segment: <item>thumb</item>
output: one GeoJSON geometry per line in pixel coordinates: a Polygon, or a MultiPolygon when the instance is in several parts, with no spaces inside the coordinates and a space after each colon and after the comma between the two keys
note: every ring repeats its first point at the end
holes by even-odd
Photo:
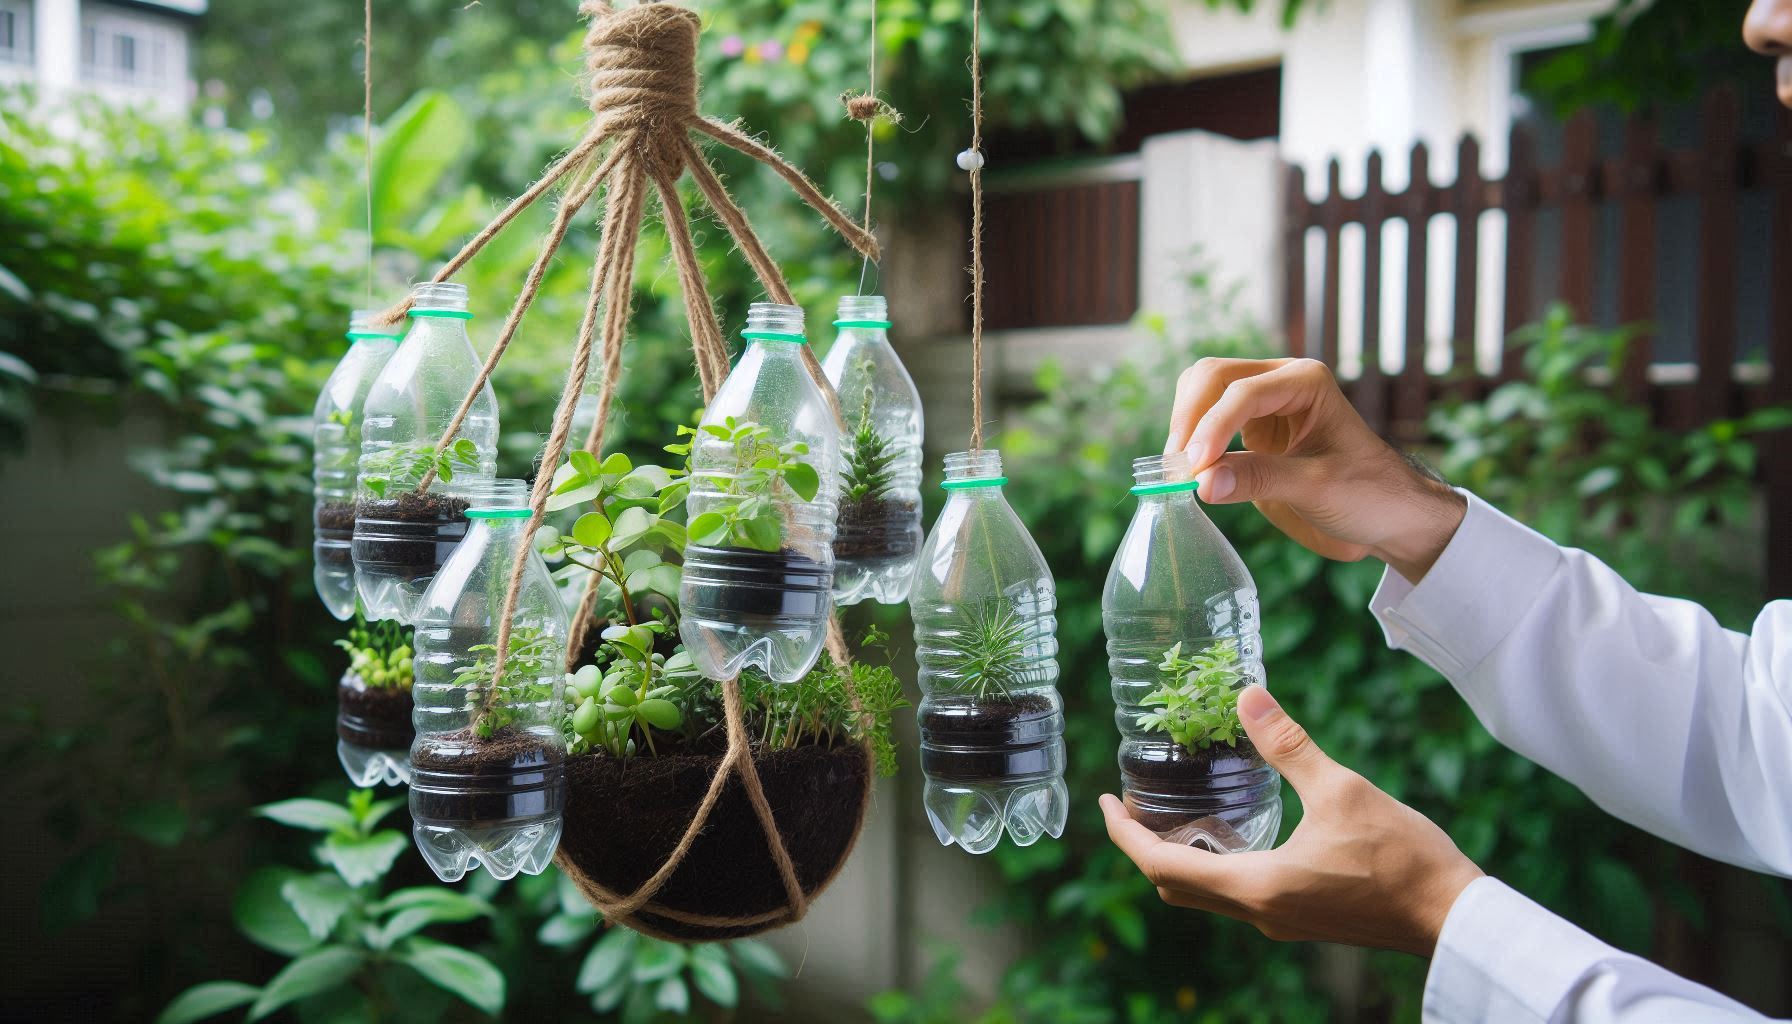
{"type": "Polygon", "coordinates": [[[1260,754],[1299,790],[1321,772],[1335,764],[1310,738],[1304,728],[1287,714],[1264,687],[1253,685],[1245,689],[1238,698],[1239,715],[1247,734],[1260,754]]]}
{"type": "Polygon", "coordinates": [[[1198,494],[1202,501],[1215,504],[1251,501],[1282,501],[1298,504],[1310,496],[1308,459],[1242,451],[1226,453],[1199,475],[1200,486],[1198,494]]]}

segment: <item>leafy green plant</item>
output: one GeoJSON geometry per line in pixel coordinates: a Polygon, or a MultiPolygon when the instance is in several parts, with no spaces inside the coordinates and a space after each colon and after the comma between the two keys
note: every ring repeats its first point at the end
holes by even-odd
{"type": "Polygon", "coordinates": [[[999,597],[968,606],[955,645],[942,656],[943,671],[952,679],[952,692],[974,696],[979,699],[996,698],[1006,699],[1022,682],[1032,640],[1028,625],[1005,598],[999,597]]]}
{"type": "Polygon", "coordinates": [[[686,527],[670,516],[683,505],[690,484],[683,470],[647,464],[637,466],[624,453],[613,453],[601,460],[584,451],[573,451],[555,475],[554,486],[545,508],[549,513],[588,504],[593,510],[581,514],[567,533],[545,526],[538,531],[534,542],[548,561],[571,563],[555,574],[563,581],[582,584],[580,571],[600,574],[600,615],[623,618],[630,626],[646,620],[640,599],[651,593],[675,605],[682,574],[677,560],[686,542],[686,527]]]}
{"type": "MultiPolygon", "coordinates": [[[[896,747],[893,735],[893,713],[908,706],[899,678],[888,664],[874,665],[858,657],[844,670],[825,657],[808,674],[792,684],[776,684],[755,673],[744,673],[740,683],[749,727],[767,749],[790,749],[809,743],[831,746],[842,740],[871,742],[877,774],[888,777],[897,773],[896,747]],[[852,710],[852,694],[858,695],[859,711],[852,710]]],[[[860,644],[861,649],[884,649],[889,637],[872,625],[860,644]]]]}
{"type": "Polygon", "coordinates": [[[360,478],[361,484],[378,499],[420,485],[433,466],[435,476],[443,482],[451,482],[457,470],[472,470],[478,468],[479,452],[471,439],[460,438],[439,452],[434,445],[420,443],[396,446],[376,454],[364,461],[360,478]]]}
{"type": "Polygon", "coordinates": [[[336,645],[351,655],[350,670],[370,688],[410,688],[413,680],[411,633],[396,621],[383,620],[370,624],[358,617],[347,638],[337,640],[336,645]]]}
{"type": "Polygon", "coordinates": [[[1141,699],[1140,704],[1161,709],[1136,715],[1136,723],[1142,730],[1167,732],[1174,742],[1193,752],[1218,744],[1234,745],[1243,733],[1236,703],[1245,678],[1238,668],[1238,649],[1236,639],[1216,641],[1192,656],[1184,658],[1180,641],[1165,652],[1158,668],[1161,683],[1141,699]]]}
{"type": "Polygon", "coordinates": [[[653,730],[673,732],[689,721],[681,704],[689,699],[685,691],[700,678],[688,654],[680,650],[668,657],[653,650],[655,637],[668,632],[668,624],[658,620],[634,625],[613,625],[604,629],[599,657],[607,659],[607,669],[597,664],[587,665],[568,675],[567,700],[572,709],[569,719],[569,753],[577,755],[599,748],[618,758],[632,757],[637,752],[637,737],[650,755],[656,753],[653,730]]]}
{"type": "Polygon", "coordinates": [[[690,540],[704,546],[725,546],[770,552],[780,550],[784,526],[777,507],[787,494],[802,502],[813,501],[820,488],[820,477],[814,466],[801,458],[810,452],[806,443],[796,441],[779,446],[768,440],[769,428],[728,416],[723,423],[699,426],[698,435],[705,434],[733,448],[733,465],[728,471],[706,474],[707,481],[719,487],[725,497],[688,522],[690,540]]]}
{"type": "Polygon", "coordinates": [[[508,651],[502,672],[498,672],[496,643],[473,645],[467,650],[476,656],[474,663],[459,670],[453,681],[454,686],[480,692],[479,707],[473,725],[475,735],[488,739],[515,721],[524,707],[553,699],[552,679],[560,672],[558,644],[539,626],[517,624],[511,631],[508,651]]]}
{"type": "Polygon", "coordinates": [[[370,790],[357,790],[342,804],[313,799],[290,799],[258,808],[258,815],[292,827],[325,834],[316,857],[331,869],[313,873],[267,867],[250,876],[236,897],[236,920],[241,931],[255,944],[293,959],[262,986],[219,980],[193,986],[171,1001],[157,1019],[158,1024],[188,1024],[247,1006],[247,1021],[257,1021],[292,1006],[342,1019],[372,1019],[396,999],[420,999],[442,1012],[441,1000],[418,990],[433,987],[494,1015],[505,1006],[506,979],[491,962],[473,951],[419,934],[431,926],[492,917],[493,907],[485,900],[433,885],[385,891],[385,879],[396,858],[411,845],[405,833],[378,827],[380,821],[403,804],[403,798],[375,801],[370,790]]]}
{"type": "Polygon", "coordinates": [[[874,502],[889,491],[894,481],[894,464],[900,453],[893,440],[879,433],[872,422],[872,396],[868,387],[861,415],[844,453],[844,467],[841,473],[842,487],[842,505],[874,502]]]}

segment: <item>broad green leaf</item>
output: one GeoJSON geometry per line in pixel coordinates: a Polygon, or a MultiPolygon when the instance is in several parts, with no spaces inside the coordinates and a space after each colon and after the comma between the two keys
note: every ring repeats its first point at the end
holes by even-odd
{"type": "Polygon", "coordinates": [[[631,592],[637,593],[651,591],[674,599],[678,595],[682,576],[680,567],[668,564],[661,564],[637,572],[629,576],[627,584],[631,592]]]}
{"type": "Polygon", "coordinates": [[[176,997],[156,1019],[156,1024],[190,1024],[251,1003],[259,996],[261,988],[234,981],[215,981],[193,986],[176,997]]]}
{"type": "MultiPolygon", "coordinates": [[[[442,177],[465,157],[473,141],[472,123],[458,103],[445,93],[427,90],[418,92],[383,125],[374,158],[372,202],[375,210],[375,224],[403,228],[416,224],[442,177]]],[[[376,241],[388,244],[383,236],[376,241]]]]}
{"type": "Polygon", "coordinates": [[[448,893],[458,899],[454,901],[439,900],[406,907],[397,911],[380,929],[378,943],[380,948],[390,948],[399,941],[432,924],[461,922],[493,914],[492,907],[486,901],[457,893],[448,893]]]}
{"type": "Polygon", "coordinates": [[[304,877],[301,873],[286,868],[264,868],[250,875],[238,889],[233,905],[233,916],[238,927],[251,941],[269,950],[289,956],[295,956],[315,947],[319,943],[282,894],[283,887],[290,880],[304,877]]]}
{"type": "Polygon", "coordinates": [[[600,550],[613,535],[611,522],[601,513],[593,511],[582,515],[575,523],[572,533],[574,541],[587,548],[600,550]]]}
{"type": "Polygon", "coordinates": [[[637,933],[625,928],[612,926],[593,947],[581,966],[575,988],[582,993],[591,994],[624,976],[633,959],[637,945],[645,940],[637,933]]]}
{"type": "Polygon", "coordinates": [[[630,574],[661,563],[662,559],[658,552],[650,549],[642,548],[629,553],[623,560],[623,571],[630,574]]]}
{"type": "Polygon", "coordinates": [[[789,977],[789,970],[782,958],[769,944],[757,939],[742,939],[729,943],[728,950],[746,972],[766,977],[780,978],[789,977]]]}
{"type": "Polygon", "coordinates": [[[601,473],[610,476],[620,476],[628,474],[633,468],[631,460],[623,452],[614,452],[604,459],[601,466],[601,473]]]}
{"type": "Polygon", "coordinates": [[[686,958],[683,948],[675,944],[656,939],[646,938],[635,956],[631,974],[637,984],[651,983],[676,974],[685,966],[686,958]]]}
{"type": "Polygon", "coordinates": [[[776,515],[769,510],[741,524],[745,539],[752,548],[763,551],[777,551],[782,538],[782,525],[776,515]]]}
{"type": "Polygon", "coordinates": [[[655,995],[655,1007],[661,1011],[675,1015],[682,1016],[690,1010],[689,990],[682,977],[675,975],[660,982],[655,995]]]}
{"type": "Polygon", "coordinates": [[[727,524],[725,518],[718,512],[706,512],[695,517],[687,525],[687,530],[690,541],[702,546],[718,546],[727,540],[727,524]]]}
{"type": "Polygon", "coordinates": [[[658,518],[641,507],[625,508],[616,518],[611,541],[611,550],[620,550],[637,541],[649,531],[658,518]]]}
{"type": "Polygon", "coordinates": [[[659,698],[651,698],[641,702],[637,710],[640,717],[656,728],[667,730],[677,728],[681,720],[681,715],[676,705],[667,700],[659,698]]]}
{"type": "Polygon", "coordinates": [[[280,894],[304,923],[312,936],[319,940],[325,939],[354,902],[353,890],[336,874],[322,872],[290,879],[281,885],[280,894]]]}
{"type": "Polygon", "coordinates": [[[367,908],[369,913],[378,916],[420,907],[436,908],[447,914],[465,914],[465,916],[445,916],[439,920],[465,920],[492,913],[492,907],[486,899],[438,886],[421,886],[399,890],[367,908]]]}
{"type": "Polygon", "coordinates": [[[289,826],[313,831],[328,832],[338,831],[353,832],[357,828],[353,813],[344,806],[316,799],[300,798],[287,800],[261,806],[255,810],[256,814],[289,826]]]}
{"type": "Polygon", "coordinates": [[[691,978],[695,986],[706,998],[722,1007],[731,1008],[738,1002],[739,990],[733,967],[721,947],[714,944],[705,944],[692,947],[690,953],[691,978]]]}
{"type": "Polygon", "coordinates": [[[489,1014],[496,1015],[502,1010],[506,999],[505,978],[487,958],[455,946],[414,937],[400,954],[400,959],[432,983],[456,995],[489,1014]]]}
{"type": "Polygon", "coordinates": [[[579,943],[589,936],[596,926],[596,919],[590,915],[580,916],[558,913],[549,917],[538,931],[537,938],[542,944],[558,948],[565,948],[579,943]]]}
{"type": "Polygon", "coordinates": [[[579,473],[570,465],[561,465],[554,475],[554,488],[544,506],[547,512],[558,511],[596,499],[602,494],[603,486],[601,479],[595,479],[579,473]]]}
{"type": "Polygon", "coordinates": [[[582,450],[575,449],[568,455],[569,465],[581,476],[587,478],[596,478],[604,472],[597,458],[589,452],[582,450]]]}
{"type": "Polygon", "coordinates": [[[259,1020],[294,1002],[347,984],[360,969],[364,961],[364,954],[357,950],[341,946],[331,946],[308,953],[286,966],[265,986],[251,1008],[247,1020],[259,1020]]]}
{"type": "Polygon", "coordinates": [[[152,844],[162,848],[170,848],[178,844],[184,835],[188,824],[186,814],[175,803],[159,800],[152,800],[126,809],[119,817],[119,822],[126,830],[152,844]]]}
{"type": "Polygon", "coordinates": [[[376,881],[384,876],[398,856],[410,846],[408,837],[394,830],[385,830],[366,837],[333,835],[323,843],[320,849],[323,859],[337,871],[348,884],[357,886],[376,881]]]}

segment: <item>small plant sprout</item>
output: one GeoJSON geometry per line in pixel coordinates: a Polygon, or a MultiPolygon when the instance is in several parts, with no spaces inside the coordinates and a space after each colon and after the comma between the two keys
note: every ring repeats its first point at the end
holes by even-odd
{"type": "Polygon", "coordinates": [[[996,598],[970,607],[956,644],[945,652],[940,675],[952,680],[951,691],[983,699],[992,697],[1006,699],[1021,684],[1032,640],[1027,623],[1005,598],[996,598]]]}
{"type": "Polygon", "coordinates": [[[883,497],[893,487],[895,464],[901,453],[896,443],[876,430],[872,423],[873,391],[868,385],[858,424],[845,451],[845,466],[841,474],[843,504],[873,502],[883,497]]]}
{"type": "Polygon", "coordinates": [[[350,669],[369,689],[408,688],[412,685],[413,653],[408,633],[397,621],[383,620],[369,625],[363,620],[352,627],[347,638],[337,640],[335,645],[347,651],[351,659],[350,669]]]}
{"type": "Polygon", "coordinates": [[[635,466],[625,454],[615,452],[600,461],[588,452],[574,451],[555,474],[555,486],[545,507],[549,513],[587,503],[593,508],[579,517],[565,534],[548,526],[538,531],[534,541],[548,562],[564,561],[602,576],[606,601],[630,626],[642,621],[638,598],[651,592],[675,604],[681,579],[680,566],[666,559],[682,551],[686,541],[686,527],[668,516],[683,504],[689,485],[683,472],[652,465],[635,466]]]}
{"type": "Polygon", "coordinates": [[[650,755],[656,753],[653,731],[673,732],[686,723],[688,716],[680,705],[688,700],[687,689],[701,680],[688,656],[680,651],[668,657],[653,650],[655,637],[669,630],[665,622],[657,620],[642,624],[609,626],[603,633],[600,657],[608,657],[607,666],[587,665],[567,676],[567,699],[571,708],[569,748],[575,756],[599,748],[620,759],[637,753],[637,739],[650,755]]]}
{"type": "Polygon", "coordinates": [[[486,740],[517,719],[521,708],[553,699],[552,678],[557,671],[558,651],[554,639],[539,627],[518,624],[511,632],[508,653],[502,674],[496,673],[496,644],[478,644],[467,649],[476,656],[475,662],[458,673],[452,685],[466,688],[470,699],[477,692],[479,709],[474,724],[475,734],[486,740]]]}
{"type": "Polygon", "coordinates": [[[473,440],[460,438],[439,452],[435,446],[421,443],[394,447],[369,457],[362,468],[361,483],[378,499],[419,485],[433,466],[437,478],[444,482],[450,482],[457,471],[477,469],[480,454],[473,440]]]}
{"type": "Polygon", "coordinates": [[[1160,684],[1139,702],[1160,709],[1138,715],[1135,722],[1142,730],[1167,732],[1173,741],[1191,752],[1207,749],[1215,743],[1235,746],[1243,732],[1236,705],[1245,677],[1238,669],[1239,655],[1236,639],[1218,640],[1192,657],[1183,657],[1181,642],[1166,651],[1159,665],[1160,684]]]}
{"type": "Polygon", "coordinates": [[[714,547],[734,547],[775,553],[783,542],[783,525],[776,506],[786,492],[802,502],[813,501],[820,488],[820,477],[814,466],[802,459],[810,453],[807,443],[794,442],[780,446],[768,441],[769,428],[729,417],[721,424],[703,425],[699,430],[734,447],[734,463],[731,473],[717,474],[714,481],[728,498],[689,521],[689,537],[693,543],[714,547]]]}
{"type": "MultiPolygon", "coordinates": [[[[826,659],[794,684],[777,684],[754,672],[742,675],[742,698],[759,739],[767,749],[783,750],[814,742],[828,747],[843,738],[855,741],[870,740],[877,774],[891,777],[898,769],[892,727],[893,712],[908,706],[900,680],[888,665],[874,665],[858,658],[844,670],[826,659]],[[856,716],[852,709],[852,695],[857,694],[860,710],[856,716]]],[[[867,649],[884,649],[889,637],[872,625],[861,643],[867,649]]]]}

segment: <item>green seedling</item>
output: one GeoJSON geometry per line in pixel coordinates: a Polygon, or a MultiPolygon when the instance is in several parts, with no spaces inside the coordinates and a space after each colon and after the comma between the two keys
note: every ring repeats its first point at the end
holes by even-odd
{"type": "Polygon", "coordinates": [[[723,497],[688,523],[689,539],[700,545],[774,552],[781,548],[784,528],[778,505],[791,497],[803,502],[813,501],[820,489],[820,477],[814,466],[802,458],[810,453],[808,445],[798,441],[779,446],[768,440],[770,432],[766,427],[729,417],[721,424],[706,424],[697,432],[725,443],[733,449],[733,464],[730,470],[705,475],[708,481],[722,490],[723,497]]]}
{"type": "Polygon", "coordinates": [[[951,691],[983,699],[994,697],[1005,699],[1024,682],[1033,640],[1029,626],[1006,599],[996,598],[970,607],[959,631],[961,641],[943,657],[943,674],[954,680],[951,691]]]}
{"type": "Polygon", "coordinates": [[[347,637],[336,641],[336,645],[347,651],[351,659],[350,669],[369,688],[410,688],[413,680],[413,654],[410,632],[394,621],[387,620],[369,624],[359,618],[347,637]]]}
{"type": "Polygon", "coordinates": [[[500,730],[514,723],[528,706],[553,700],[553,681],[559,672],[559,646],[542,628],[518,624],[512,630],[502,673],[496,671],[497,644],[479,644],[468,649],[476,658],[474,664],[460,670],[453,681],[453,686],[466,688],[469,695],[480,691],[479,710],[474,723],[475,734],[482,738],[490,738],[500,730]]]}
{"type": "Polygon", "coordinates": [[[451,481],[457,471],[477,469],[480,453],[472,440],[461,437],[439,453],[434,445],[420,444],[396,446],[368,458],[361,467],[361,484],[377,499],[418,486],[433,467],[436,477],[445,482],[451,481]]]}
{"type": "Polygon", "coordinates": [[[860,419],[845,452],[845,466],[841,474],[842,486],[842,504],[869,503],[881,498],[893,488],[895,463],[900,453],[893,440],[880,434],[872,424],[872,390],[867,387],[860,419]]]}
{"type": "Polygon", "coordinates": [[[669,657],[653,651],[654,639],[671,628],[661,620],[641,624],[609,626],[602,635],[604,665],[585,665],[567,677],[567,698],[571,711],[569,722],[569,752],[576,755],[599,748],[620,759],[632,756],[643,747],[649,755],[656,754],[654,731],[674,732],[686,723],[687,716],[681,704],[689,699],[687,689],[703,682],[689,656],[680,650],[669,657]]]}
{"type": "Polygon", "coordinates": [[[1191,752],[1206,749],[1217,743],[1234,746],[1243,733],[1235,704],[1246,681],[1238,666],[1239,653],[1236,639],[1218,640],[1192,657],[1183,657],[1181,642],[1166,651],[1159,665],[1160,684],[1140,701],[1141,705],[1159,709],[1137,715],[1136,724],[1145,731],[1167,732],[1173,741],[1191,752]]]}

